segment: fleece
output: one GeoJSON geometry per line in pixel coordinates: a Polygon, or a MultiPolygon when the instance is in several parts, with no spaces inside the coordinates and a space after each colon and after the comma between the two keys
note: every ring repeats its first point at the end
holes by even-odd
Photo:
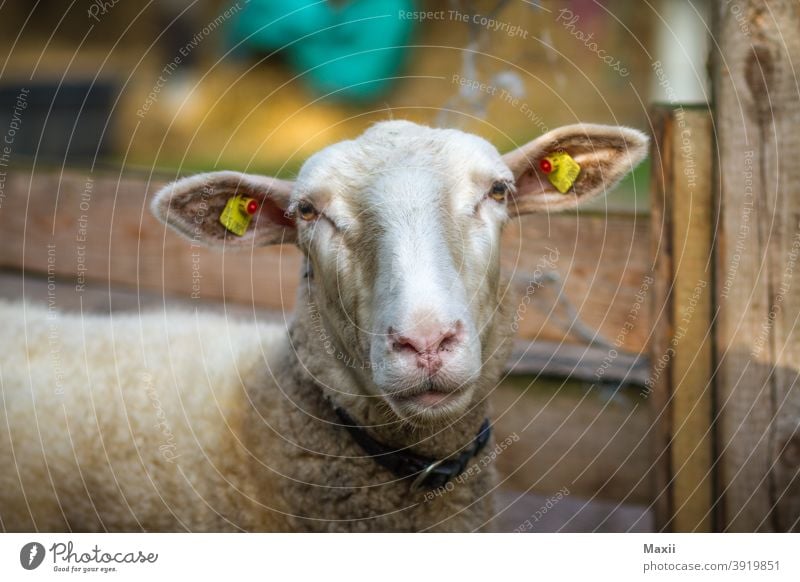
{"type": "MultiPolygon", "coordinates": [[[[6,531],[468,531],[489,529],[492,516],[493,469],[475,459],[468,479],[461,479],[451,490],[435,496],[411,492],[408,480],[400,480],[365,455],[335,416],[336,395],[315,384],[312,373],[325,368],[327,378],[348,382],[348,364],[313,349],[311,309],[300,309],[288,326],[236,320],[203,312],[148,313],[109,317],[64,313],[24,303],[0,302],[0,345],[4,346],[0,367],[0,525],[6,531]]],[[[488,333],[483,350],[487,356],[472,410],[455,424],[424,428],[399,425],[385,410],[367,401],[348,410],[359,421],[370,426],[377,439],[430,456],[448,456],[470,441],[488,412],[487,395],[502,370],[507,353],[506,333],[488,333]]],[[[498,323],[510,310],[499,310],[497,330],[510,328],[498,323]]],[[[299,306],[310,300],[301,291],[299,306]]]]}

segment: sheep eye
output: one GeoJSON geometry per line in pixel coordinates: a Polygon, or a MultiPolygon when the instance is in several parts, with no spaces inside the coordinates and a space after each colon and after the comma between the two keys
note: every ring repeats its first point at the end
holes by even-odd
{"type": "Polygon", "coordinates": [[[501,202],[505,200],[508,190],[508,186],[505,182],[501,182],[497,181],[499,182],[494,182],[488,194],[489,197],[497,201],[501,202]]]}
{"type": "Polygon", "coordinates": [[[301,219],[305,221],[309,221],[313,220],[318,216],[318,212],[314,206],[309,202],[305,200],[298,202],[297,209],[298,214],[301,219]]]}

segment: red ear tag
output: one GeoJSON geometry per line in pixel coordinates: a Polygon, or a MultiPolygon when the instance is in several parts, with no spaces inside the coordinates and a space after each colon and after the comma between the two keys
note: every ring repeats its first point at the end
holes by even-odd
{"type": "Polygon", "coordinates": [[[245,210],[246,210],[247,214],[252,215],[256,213],[258,211],[259,207],[259,203],[258,201],[254,199],[250,199],[247,203],[245,210]]]}
{"type": "Polygon", "coordinates": [[[547,158],[542,158],[539,163],[540,168],[542,172],[548,174],[553,171],[553,167],[551,161],[547,158]]]}

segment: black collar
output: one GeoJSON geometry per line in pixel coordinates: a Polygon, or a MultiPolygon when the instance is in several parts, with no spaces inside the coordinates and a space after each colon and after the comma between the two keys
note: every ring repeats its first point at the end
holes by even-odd
{"type": "Polygon", "coordinates": [[[337,407],[336,412],[342,423],[359,446],[378,463],[400,478],[414,478],[411,487],[412,491],[431,490],[442,487],[465,471],[468,463],[474,457],[486,446],[491,434],[491,427],[488,418],[484,420],[476,436],[471,443],[456,456],[443,459],[435,459],[416,454],[404,449],[393,449],[373,439],[364,428],[360,427],[345,411],[337,407]]]}

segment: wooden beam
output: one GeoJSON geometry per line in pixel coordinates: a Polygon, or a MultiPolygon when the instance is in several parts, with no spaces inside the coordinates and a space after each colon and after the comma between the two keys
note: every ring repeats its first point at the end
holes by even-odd
{"type": "Polygon", "coordinates": [[[653,409],[659,424],[656,457],[659,469],[656,473],[657,523],[659,529],[675,531],[711,531],[713,499],[712,477],[713,457],[712,428],[713,411],[712,364],[712,270],[711,247],[713,235],[711,156],[712,147],[711,118],[709,109],[663,106],[656,109],[653,116],[658,126],[653,158],[659,160],[655,167],[652,209],[654,244],[660,247],[657,253],[655,293],[656,325],[651,353],[652,369],[650,386],[653,409]]]}
{"type": "Polygon", "coordinates": [[[685,111],[680,119],[678,111],[675,115],[680,132],[672,142],[673,160],[681,160],[675,166],[682,178],[674,181],[672,216],[674,283],[672,302],[673,339],[676,345],[672,367],[672,428],[673,440],[671,450],[673,507],[672,530],[712,532],[713,485],[712,481],[713,453],[712,430],[713,410],[712,295],[712,242],[714,229],[713,214],[712,145],[711,115],[707,108],[685,111]]]}
{"type": "Polygon", "coordinates": [[[648,397],[654,420],[652,481],[655,519],[659,529],[663,529],[673,513],[672,498],[669,485],[672,472],[670,445],[672,433],[672,409],[670,405],[672,377],[672,367],[661,363],[662,356],[667,352],[672,331],[671,326],[670,290],[672,286],[674,273],[673,261],[672,214],[668,205],[674,174],[673,150],[669,145],[674,139],[674,127],[671,108],[667,107],[656,107],[651,113],[651,122],[654,128],[654,137],[651,150],[652,167],[651,182],[651,253],[656,259],[654,266],[651,313],[653,332],[649,349],[652,368],[643,394],[648,397]]]}
{"type": "Polygon", "coordinates": [[[4,244],[0,249],[0,265],[41,273],[51,272],[72,280],[78,292],[88,282],[115,283],[177,296],[189,300],[222,300],[289,310],[294,302],[294,292],[300,267],[300,254],[292,247],[275,247],[240,253],[223,253],[196,246],[176,236],[153,218],[147,207],[149,196],[166,182],[163,175],[151,180],[145,175],[133,174],[123,177],[108,173],[68,170],[63,173],[15,168],[9,174],[6,189],[7,196],[0,211],[0,229],[4,234],[4,244]]]}
{"type": "Polygon", "coordinates": [[[591,383],[623,384],[643,387],[649,375],[650,363],[647,354],[636,354],[617,351],[616,357],[610,357],[608,348],[549,342],[530,342],[523,340],[516,340],[509,361],[509,368],[516,374],[540,375],[581,381],[591,383]],[[602,370],[602,375],[598,374],[598,370],[602,370]]]}
{"type": "MultiPolygon", "coordinates": [[[[148,196],[168,179],[163,174],[155,178],[133,173],[120,176],[105,172],[31,170],[18,167],[9,172],[0,214],[0,228],[5,242],[0,247],[0,266],[42,273],[49,272],[72,279],[78,289],[88,281],[119,284],[197,301],[219,300],[286,312],[293,308],[301,258],[298,249],[286,245],[236,253],[211,251],[178,238],[151,217],[147,207],[148,196]]],[[[557,270],[564,285],[564,294],[576,308],[583,322],[605,337],[621,339],[620,349],[640,353],[650,332],[646,318],[638,318],[633,328],[622,333],[649,267],[647,219],[637,215],[587,212],[545,216],[530,216],[511,222],[505,230],[501,262],[514,282],[514,292],[525,292],[528,282],[547,270],[557,270]]],[[[584,341],[569,329],[569,319],[555,303],[556,288],[535,286],[529,303],[519,303],[519,335],[522,339],[578,343],[584,341]]]]}
{"type": "Polygon", "coordinates": [[[717,315],[715,331],[718,399],[719,494],[724,498],[717,526],[724,531],[783,531],[800,529],[800,392],[797,385],[800,356],[800,335],[797,330],[800,307],[800,279],[797,274],[800,239],[800,110],[796,72],[800,59],[800,12],[793,0],[743,0],[734,12],[727,1],[714,3],[714,38],[717,44],[713,54],[714,119],[718,137],[718,195],[719,231],[715,242],[717,315]]]}

